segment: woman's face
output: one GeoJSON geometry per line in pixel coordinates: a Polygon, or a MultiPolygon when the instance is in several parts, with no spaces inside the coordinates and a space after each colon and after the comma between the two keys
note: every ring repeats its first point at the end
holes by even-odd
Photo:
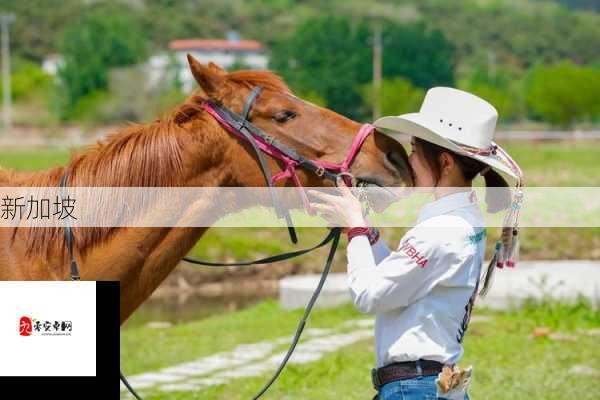
{"type": "Polygon", "coordinates": [[[427,163],[424,161],[423,157],[418,148],[413,137],[411,140],[411,152],[409,156],[409,160],[410,164],[413,169],[415,177],[415,187],[431,187],[435,186],[434,178],[432,172],[429,167],[427,163]]]}

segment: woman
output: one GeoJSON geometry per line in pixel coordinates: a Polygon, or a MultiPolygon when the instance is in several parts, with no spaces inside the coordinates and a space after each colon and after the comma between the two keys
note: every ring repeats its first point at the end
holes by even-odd
{"type": "MultiPolygon", "coordinates": [[[[347,249],[349,285],[353,302],[360,311],[376,314],[375,332],[377,367],[372,373],[372,380],[381,400],[404,399],[467,398],[466,390],[470,371],[463,372],[456,387],[450,388],[452,368],[463,356],[462,342],[478,288],[485,249],[485,221],[472,188],[472,181],[478,175],[483,175],[487,187],[486,198],[489,211],[494,212],[510,206],[510,192],[500,172],[520,182],[521,173],[515,162],[500,148],[492,142],[497,116],[495,108],[476,96],[455,89],[439,87],[428,90],[419,113],[382,118],[375,122],[376,128],[386,134],[412,134],[410,163],[414,171],[416,186],[432,193],[435,199],[420,210],[416,226],[406,233],[395,251],[391,251],[379,237],[377,230],[368,227],[360,203],[340,180],[340,196],[332,196],[312,191],[315,209],[329,221],[345,227],[349,242],[347,249]],[[444,366],[450,366],[441,374],[444,366]]],[[[516,234],[516,220],[502,232],[508,232],[498,244],[488,277],[494,267],[513,262],[514,243],[512,233],[516,234]]],[[[515,217],[513,212],[506,221],[511,222],[515,217]]],[[[486,279],[485,290],[490,282],[486,279]]]]}

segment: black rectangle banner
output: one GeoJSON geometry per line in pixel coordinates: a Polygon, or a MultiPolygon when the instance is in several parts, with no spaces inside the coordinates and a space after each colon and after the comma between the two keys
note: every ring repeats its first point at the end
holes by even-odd
{"type": "Polygon", "coordinates": [[[0,398],[11,397],[27,399],[40,399],[57,398],[65,400],[70,399],[96,398],[103,399],[120,399],[119,372],[120,339],[119,302],[119,282],[109,281],[96,282],[96,377],[31,377],[21,376],[17,377],[5,376],[0,376],[0,398]]]}

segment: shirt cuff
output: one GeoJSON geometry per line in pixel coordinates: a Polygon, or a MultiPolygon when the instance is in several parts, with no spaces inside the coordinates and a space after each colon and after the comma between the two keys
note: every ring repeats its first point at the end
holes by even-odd
{"type": "Polygon", "coordinates": [[[364,235],[358,236],[351,239],[347,247],[348,268],[348,272],[351,272],[356,269],[367,267],[373,267],[376,265],[370,243],[368,237],[364,235]]]}

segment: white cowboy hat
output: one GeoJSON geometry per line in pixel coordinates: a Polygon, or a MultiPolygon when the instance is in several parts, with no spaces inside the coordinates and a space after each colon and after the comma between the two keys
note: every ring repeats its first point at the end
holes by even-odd
{"type": "Polygon", "coordinates": [[[506,175],[518,181],[522,178],[522,174],[518,166],[502,148],[492,141],[498,116],[496,109],[488,102],[472,94],[457,89],[445,87],[435,87],[428,90],[419,112],[400,115],[383,117],[374,122],[374,126],[383,133],[397,139],[399,135],[406,134],[414,136],[461,154],[478,160],[506,175]]]}

